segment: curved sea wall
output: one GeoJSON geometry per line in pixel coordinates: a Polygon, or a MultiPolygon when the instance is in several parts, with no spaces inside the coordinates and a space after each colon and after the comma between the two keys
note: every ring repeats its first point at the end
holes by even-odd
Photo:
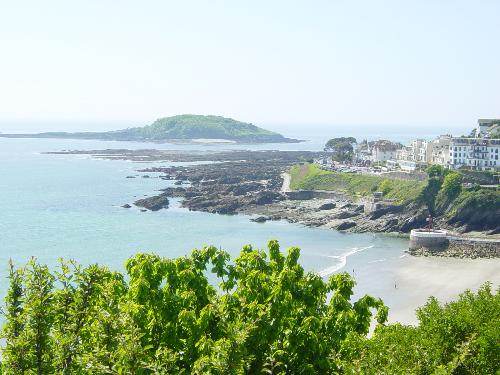
{"type": "Polygon", "coordinates": [[[410,239],[409,250],[417,250],[421,248],[425,248],[432,251],[440,251],[444,250],[448,247],[449,243],[446,231],[438,230],[433,230],[429,231],[416,229],[417,230],[411,230],[410,239]]]}
{"type": "Polygon", "coordinates": [[[416,256],[435,256],[465,258],[500,258],[500,240],[494,239],[479,239],[465,238],[453,236],[449,236],[446,231],[438,230],[428,231],[420,229],[421,230],[412,230],[410,235],[409,254],[416,256]]]}

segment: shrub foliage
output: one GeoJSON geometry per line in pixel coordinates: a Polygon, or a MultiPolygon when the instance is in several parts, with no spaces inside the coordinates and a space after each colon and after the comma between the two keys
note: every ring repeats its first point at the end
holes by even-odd
{"type": "Polygon", "coordinates": [[[287,255],[282,254],[276,241],[270,241],[267,253],[245,246],[238,257],[231,263],[228,253],[213,247],[194,250],[190,256],[168,259],[151,254],[137,254],[126,262],[127,277],[101,266],[94,265],[84,268],[74,263],[62,262],[54,272],[32,260],[23,268],[10,270],[10,286],[6,302],[6,323],[2,332],[6,340],[2,362],[5,374],[106,374],[197,373],[220,374],[260,373],[325,373],[335,368],[334,354],[339,351],[345,338],[351,333],[367,335],[375,308],[378,323],[386,322],[387,310],[381,300],[366,296],[353,303],[350,299],[355,282],[347,273],[333,275],[326,283],[318,274],[305,272],[298,262],[300,249],[290,248],[287,255]],[[214,274],[220,281],[219,290],[208,281],[207,272],[214,274]]]}
{"type": "Polygon", "coordinates": [[[420,327],[386,325],[388,310],[381,300],[367,295],[354,302],[351,298],[355,282],[347,273],[334,274],[326,281],[314,273],[306,273],[299,263],[300,249],[291,247],[286,255],[281,252],[277,241],[270,241],[266,252],[245,246],[233,262],[225,251],[212,247],[195,250],[188,256],[172,259],[142,252],[126,261],[126,275],[95,265],[83,267],[73,262],[62,262],[53,272],[33,259],[23,268],[10,267],[10,287],[6,298],[5,323],[2,332],[5,343],[2,354],[2,373],[9,374],[323,374],[337,373],[431,373],[493,373],[499,369],[500,299],[487,284],[476,294],[466,292],[458,302],[442,306],[434,299],[418,311],[420,327]],[[373,312],[378,325],[372,338],[367,338],[373,312]],[[218,288],[213,285],[212,278],[220,280],[218,288]]]}

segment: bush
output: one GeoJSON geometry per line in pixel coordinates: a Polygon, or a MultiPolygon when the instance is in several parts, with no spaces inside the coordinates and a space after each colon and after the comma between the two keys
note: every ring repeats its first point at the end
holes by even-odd
{"type": "Polygon", "coordinates": [[[457,172],[449,172],[444,178],[442,186],[442,190],[444,195],[450,200],[455,198],[459,194],[461,190],[462,180],[462,175],[457,172]]]}
{"type": "Polygon", "coordinates": [[[381,192],[385,195],[387,195],[392,189],[392,185],[390,180],[386,179],[384,179],[378,187],[381,192]]]}
{"type": "Polygon", "coordinates": [[[497,374],[500,368],[500,293],[492,293],[491,284],[485,284],[475,293],[467,291],[460,296],[458,301],[442,305],[434,298],[430,298],[427,304],[416,312],[420,326],[414,327],[397,324],[377,328],[372,338],[368,340],[352,333],[343,344],[345,373],[372,373],[375,368],[377,373],[434,374],[497,374]]]}
{"type": "Polygon", "coordinates": [[[5,326],[1,335],[7,340],[1,363],[5,374],[44,374],[59,373],[92,374],[151,374],[178,373],[219,374],[270,373],[306,374],[323,373],[336,370],[333,356],[350,333],[366,336],[372,320],[372,309],[377,311],[377,320],[381,324],[386,321],[388,311],[380,299],[365,296],[355,302],[351,302],[355,281],[346,273],[335,274],[325,281],[316,273],[306,273],[298,262],[300,253],[299,248],[290,248],[287,255],[281,253],[277,241],[270,241],[267,253],[245,245],[238,257],[231,263],[229,254],[212,246],[193,251],[191,256],[169,259],[150,254],[137,254],[126,262],[127,277],[97,265],[83,268],[73,263],[64,263],[54,272],[32,260],[27,266],[17,270],[11,267],[5,326]],[[207,269],[220,281],[219,291],[208,282],[207,269]]]}
{"type": "Polygon", "coordinates": [[[431,214],[431,215],[435,215],[436,211],[435,210],[435,203],[436,197],[442,185],[442,180],[438,177],[429,177],[427,184],[418,196],[417,201],[420,204],[425,204],[431,214]]]}
{"type": "Polygon", "coordinates": [[[450,214],[458,217],[471,212],[484,212],[488,211],[493,212],[497,212],[497,216],[500,209],[500,192],[496,190],[482,189],[479,190],[463,191],[457,198],[454,203],[454,206],[450,214]]]}
{"type": "Polygon", "coordinates": [[[462,175],[457,172],[450,172],[444,177],[443,182],[441,188],[436,197],[435,205],[435,209],[436,213],[442,214],[447,209],[462,190],[462,175]]]}

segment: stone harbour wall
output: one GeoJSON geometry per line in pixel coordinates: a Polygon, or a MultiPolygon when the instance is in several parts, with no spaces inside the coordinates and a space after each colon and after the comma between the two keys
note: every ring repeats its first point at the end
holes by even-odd
{"type": "Polygon", "coordinates": [[[430,243],[429,246],[419,245],[421,246],[410,246],[409,253],[415,256],[439,256],[444,257],[467,258],[475,259],[476,258],[500,258],[500,240],[476,239],[470,239],[455,237],[447,237],[447,245],[437,247],[430,243]]]}

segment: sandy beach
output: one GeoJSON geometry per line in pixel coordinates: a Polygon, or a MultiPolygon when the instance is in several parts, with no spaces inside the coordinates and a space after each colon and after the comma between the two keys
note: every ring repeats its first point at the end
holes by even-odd
{"type": "Polygon", "coordinates": [[[463,259],[432,257],[418,257],[406,256],[400,259],[401,264],[396,273],[395,294],[402,298],[390,309],[389,322],[400,322],[404,324],[418,324],[415,314],[416,308],[425,304],[429,296],[434,296],[441,302],[446,302],[457,299],[460,293],[467,289],[475,290],[489,280],[496,289],[500,284],[500,259],[463,259]]]}

